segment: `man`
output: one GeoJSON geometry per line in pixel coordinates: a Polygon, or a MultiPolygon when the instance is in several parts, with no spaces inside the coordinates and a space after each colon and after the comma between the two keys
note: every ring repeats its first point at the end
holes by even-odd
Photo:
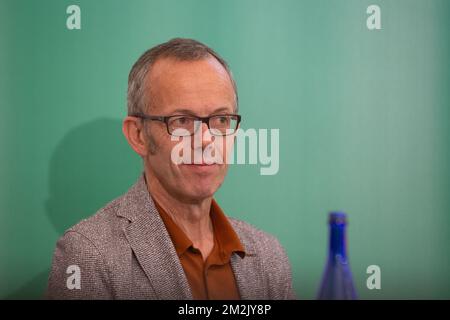
{"type": "Polygon", "coordinates": [[[294,299],[289,261],[280,243],[273,237],[243,222],[225,216],[213,196],[224,180],[227,170],[226,155],[234,140],[226,138],[234,135],[239,126],[238,101],[236,86],[226,62],[210,48],[194,40],[178,38],[157,46],[144,53],[134,65],[129,75],[128,92],[128,115],[123,122],[123,132],[132,149],[143,158],[144,172],[135,185],[123,196],[111,202],[90,218],[69,229],[57,243],[48,285],[47,297],[59,299],[294,299]],[[177,155],[184,157],[181,163],[174,158],[174,147],[187,138],[190,144],[177,155]],[[204,152],[212,146],[215,152],[204,152]],[[200,137],[200,143],[195,143],[195,137],[200,137]],[[200,161],[194,159],[200,153],[200,161]],[[215,156],[208,159],[207,153],[215,156]]]}

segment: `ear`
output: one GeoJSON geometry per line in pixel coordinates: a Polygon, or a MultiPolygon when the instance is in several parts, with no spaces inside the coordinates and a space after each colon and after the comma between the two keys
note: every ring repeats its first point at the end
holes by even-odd
{"type": "Polygon", "coordinates": [[[129,116],[127,116],[123,121],[122,131],[129,144],[136,153],[142,157],[146,157],[148,152],[148,145],[145,139],[144,127],[140,118],[129,116]]]}

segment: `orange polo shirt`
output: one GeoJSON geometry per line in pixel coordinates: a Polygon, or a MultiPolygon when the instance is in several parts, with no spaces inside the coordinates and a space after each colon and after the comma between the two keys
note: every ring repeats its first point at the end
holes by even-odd
{"type": "Polygon", "coordinates": [[[194,299],[207,300],[235,300],[240,299],[240,295],[236,283],[233,271],[231,267],[230,260],[231,255],[236,251],[242,258],[245,254],[244,249],[237,235],[221,209],[213,198],[211,206],[210,215],[213,227],[214,237],[214,246],[210,254],[204,262],[200,251],[194,247],[192,242],[181,229],[156,201],[154,201],[157,209],[173,242],[176,251],[186,275],[194,299]]]}

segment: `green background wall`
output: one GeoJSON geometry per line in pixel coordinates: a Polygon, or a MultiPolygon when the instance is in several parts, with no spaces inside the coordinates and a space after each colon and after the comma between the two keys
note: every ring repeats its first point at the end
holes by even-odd
{"type": "Polygon", "coordinates": [[[280,128],[280,170],[276,176],[260,176],[258,165],[234,165],[216,197],[227,214],[249,222],[277,236],[285,247],[292,263],[295,289],[301,299],[314,299],[325,261],[327,240],[327,211],[339,209],[349,213],[349,240],[350,262],[360,297],[368,299],[450,298],[450,36],[450,1],[442,0],[260,1],[112,1],[50,1],[0,0],[0,298],[39,298],[44,290],[56,240],[66,229],[127,190],[139,175],[142,165],[121,134],[121,120],[126,112],[127,73],[139,55],[149,47],[174,37],[192,37],[210,45],[229,61],[238,84],[244,128],[280,128]],[[71,3],[81,6],[82,30],[66,29],[66,9],[71,3]],[[381,290],[367,290],[366,285],[366,267],[373,264],[381,266],[381,290]],[[368,31],[366,9],[372,3],[381,7],[382,30],[368,31]]]}

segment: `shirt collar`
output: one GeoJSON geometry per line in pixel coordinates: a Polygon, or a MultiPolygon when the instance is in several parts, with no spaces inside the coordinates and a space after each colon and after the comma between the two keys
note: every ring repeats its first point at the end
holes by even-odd
{"type": "MultiPolygon", "coordinates": [[[[235,252],[243,258],[245,255],[245,250],[240,240],[223,211],[214,199],[212,199],[210,214],[211,220],[213,225],[215,242],[219,248],[221,257],[224,263],[228,261],[231,255],[235,252]]],[[[177,225],[166,211],[153,199],[156,207],[162,219],[171,238],[178,256],[183,255],[193,244],[181,228],[177,225]]]]}

